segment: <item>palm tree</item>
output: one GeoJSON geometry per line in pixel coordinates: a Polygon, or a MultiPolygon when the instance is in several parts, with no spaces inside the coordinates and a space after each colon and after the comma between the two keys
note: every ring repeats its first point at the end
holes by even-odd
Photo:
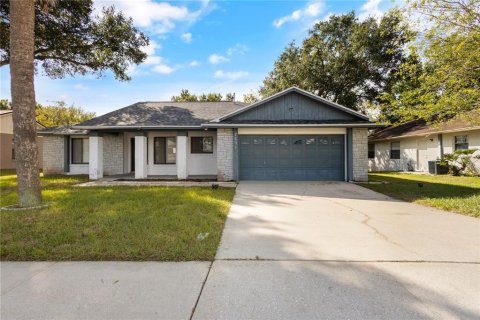
{"type": "MultiPolygon", "coordinates": [[[[35,111],[34,68],[34,37],[35,15],[35,0],[10,0],[10,63],[11,91],[13,118],[13,129],[18,187],[19,207],[29,207],[41,204],[41,193],[38,163],[38,154],[36,130],[35,111]]],[[[44,11],[56,1],[48,0],[40,0],[39,3],[44,11]]]]}

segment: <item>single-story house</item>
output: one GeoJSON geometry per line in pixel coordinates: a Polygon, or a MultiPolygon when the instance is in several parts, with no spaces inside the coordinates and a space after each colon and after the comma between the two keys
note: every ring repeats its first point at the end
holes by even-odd
{"type": "Polygon", "coordinates": [[[469,149],[480,149],[480,121],[477,113],[473,112],[472,113],[443,122],[439,124],[428,124],[422,120],[415,120],[398,125],[389,127],[370,135],[368,139],[368,147],[369,171],[411,171],[428,172],[428,162],[438,160],[442,158],[444,153],[452,153],[456,150],[469,149]]]}
{"type": "Polygon", "coordinates": [[[292,87],[265,99],[247,106],[237,102],[140,102],[81,123],[70,128],[50,128],[39,132],[44,138],[44,173],[89,174],[91,179],[98,179],[106,175],[118,175],[131,174],[136,180],[154,177],[167,177],[179,179],[210,177],[222,181],[245,180],[311,180],[364,181],[368,179],[367,141],[368,129],[378,127],[363,114],[324,99],[296,87],[292,87]]]}
{"type": "MultiPolygon", "coordinates": [[[[13,114],[12,110],[0,110],[0,169],[16,169],[15,157],[15,153],[13,139],[13,114]]],[[[42,169],[42,156],[43,152],[42,150],[43,142],[41,137],[38,137],[37,139],[39,162],[39,168],[42,169]]],[[[41,130],[46,127],[37,122],[37,130],[41,130]]]]}

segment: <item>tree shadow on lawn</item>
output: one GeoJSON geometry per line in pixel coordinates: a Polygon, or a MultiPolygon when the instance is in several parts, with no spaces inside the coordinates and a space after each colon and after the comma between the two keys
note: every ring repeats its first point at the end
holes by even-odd
{"type": "Polygon", "coordinates": [[[233,195],[233,190],[223,189],[213,190],[206,188],[138,187],[81,188],[46,189],[44,195],[45,201],[54,201],[53,205],[47,209],[32,211],[2,212],[2,260],[155,260],[162,261],[213,260],[233,195]]]}
{"type": "Polygon", "coordinates": [[[427,198],[468,198],[480,195],[480,188],[453,184],[449,184],[440,182],[431,182],[420,180],[409,180],[396,177],[377,176],[373,175],[374,179],[382,180],[388,182],[387,184],[359,184],[370,189],[376,191],[395,197],[401,196],[404,199],[411,201],[427,198]]]}

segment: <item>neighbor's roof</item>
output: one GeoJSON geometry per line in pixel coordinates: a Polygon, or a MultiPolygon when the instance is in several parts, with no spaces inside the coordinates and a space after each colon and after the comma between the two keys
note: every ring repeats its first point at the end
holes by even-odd
{"type": "Polygon", "coordinates": [[[53,127],[42,129],[37,131],[37,134],[41,136],[46,135],[84,135],[88,134],[87,130],[82,130],[74,129],[73,130],[71,126],[56,126],[58,127],[53,127]]]}
{"type": "Polygon", "coordinates": [[[480,130],[480,110],[469,112],[467,115],[455,118],[440,124],[428,124],[422,120],[415,120],[398,125],[389,127],[383,130],[377,132],[369,136],[368,141],[376,141],[389,140],[401,138],[423,136],[427,136],[431,134],[462,131],[473,130],[480,130]]]}
{"type": "Polygon", "coordinates": [[[132,128],[147,128],[151,127],[172,128],[177,128],[181,127],[188,128],[202,127],[200,125],[244,107],[244,104],[237,102],[224,102],[140,102],[81,123],[72,127],[75,129],[99,129],[132,128]]]}

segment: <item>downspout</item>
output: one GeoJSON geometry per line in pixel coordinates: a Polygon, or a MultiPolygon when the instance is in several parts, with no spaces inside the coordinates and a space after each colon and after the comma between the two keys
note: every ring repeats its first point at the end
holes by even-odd
{"type": "Polygon", "coordinates": [[[440,159],[443,160],[444,154],[443,137],[443,135],[442,134],[438,134],[438,138],[440,150],[440,159]]]}

